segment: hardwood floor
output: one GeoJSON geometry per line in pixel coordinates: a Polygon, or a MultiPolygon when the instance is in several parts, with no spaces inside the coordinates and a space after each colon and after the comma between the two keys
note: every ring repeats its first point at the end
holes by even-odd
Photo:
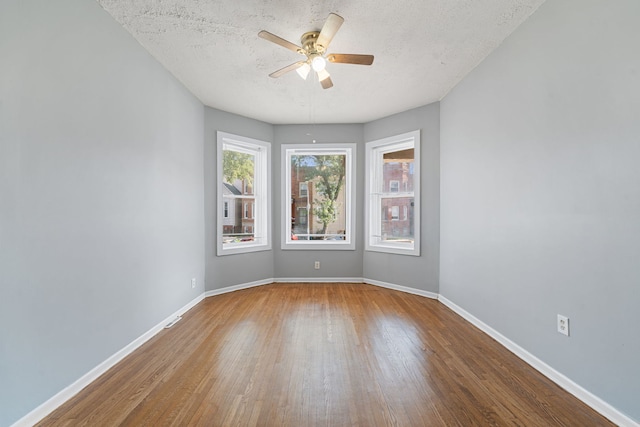
{"type": "Polygon", "coordinates": [[[163,331],[46,418],[39,425],[140,426],[191,425],[226,426],[442,426],[503,425],[536,426],[596,426],[613,424],[547,379],[443,305],[434,300],[364,284],[303,284],[272,284],[208,298],[184,315],[182,321],[163,331]]]}

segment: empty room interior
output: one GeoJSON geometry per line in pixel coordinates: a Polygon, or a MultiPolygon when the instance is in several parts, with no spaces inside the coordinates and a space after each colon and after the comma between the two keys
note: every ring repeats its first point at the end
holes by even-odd
{"type": "Polygon", "coordinates": [[[640,425],[640,3],[636,0],[548,0],[315,2],[156,0],[2,0],[0,14],[0,426],[61,425],[640,425]]]}

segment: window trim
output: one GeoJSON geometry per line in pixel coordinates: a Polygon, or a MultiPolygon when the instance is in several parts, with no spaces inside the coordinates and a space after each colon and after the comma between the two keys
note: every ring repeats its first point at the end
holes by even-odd
{"type": "Polygon", "coordinates": [[[365,250],[370,251],[415,256],[420,256],[420,241],[421,229],[420,224],[421,212],[420,207],[421,179],[420,130],[418,130],[373,141],[366,142],[365,166],[365,250]],[[380,175],[375,168],[380,166],[377,156],[389,152],[410,148],[414,148],[413,175],[413,192],[389,193],[396,197],[409,193],[413,193],[414,205],[413,211],[414,239],[412,246],[382,240],[374,236],[375,230],[379,229],[380,224],[374,224],[374,221],[380,222],[380,217],[373,212],[381,212],[381,203],[377,203],[372,196],[372,189],[376,187],[376,179],[381,179],[380,175]]]}
{"type": "Polygon", "coordinates": [[[356,174],[356,161],[355,163],[357,145],[353,143],[329,143],[325,144],[283,144],[281,148],[281,163],[282,225],[281,250],[355,250],[356,232],[356,190],[355,186],[356,174]],[[345,240],[292,240],[292,233],[290,203],[292,195],[290,165],[291,154],[306,154],[342,154],[346,156],[345,163],[345,181],[344,185],[345,197],[345,240]]]}
{"type": "MultiPolygon", "coordinates": [[[[271,203],[271,144],[268,142],[219,131],[217,131],[217,157],[216,186],[217,198],[216,209],[217,227],[216,238],[217,256],[221,256],[270,250],[272,249],[271,203]],[[255,181],[252,186],[252,194],[244,194],[245,186],[243,182],[242,196],[253,196],[254,209],[250,212],[254,222],[252,226],[253,231],[261,234],[260,238],[253,241],[223,244],[222,238],[224,222],[223,177],[223,151],[226,144],[243,151],[255,154],[255,181]],[[260,211],[256,215],[255,207],[260,211]]],[[[243,200],[242,204],[244,213],[244,204],[249,202],[243,200]]]]}

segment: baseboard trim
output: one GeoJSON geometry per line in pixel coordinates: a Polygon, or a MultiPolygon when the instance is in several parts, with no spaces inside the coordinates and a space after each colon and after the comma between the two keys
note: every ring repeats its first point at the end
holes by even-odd
{"type": "Polygon", "coordinates": [[[439,295],[438,300],[446,306],[482,331],[494,339],[511,352],[565,390],[614,423],[622,427],[640,427],[640,424],[595,395],[585,389],[529,352],[468,312],[445,297],[439,295]]]}
{"type": "Polygon", "coordinates": [[[181,308],[161,321],[142,335],[120,350],[91,370],[74,382],[37,407],[26,415],[14,423],[11,427],[25,427],[32,426],[39,422],[111,368],[154,336],[159,332],[163,330],[166,325],[177,317],[181,316],[204,299],[204,294],[201,294],[181,308]]]}
{"type": "Polygon", "coordinates": [[[420,296],[432,299],[438,299],[439,295],[433,292],[421,290],[409,287],[403,286],[381,281],[366,278],[362,278],[363,282],[369,284],[380,287],[386,288],[420,296]]]}
{"type": "Polygon", "coordinates": [[[206,297],[210,297],[227,293],[259,286],[267,285],[273,283],[275,279],[266,279],[262,280],[245,283],[229,286],[223,288],[206,291],[204,295],[206,297]]]}
{"type": "Polygon", "coordinates": [[[277,278],[273,279],[273,282],[284,283],[363,283],[363,279],[359,277],[298,277],[288,277],[286,278],[277,278]]]}

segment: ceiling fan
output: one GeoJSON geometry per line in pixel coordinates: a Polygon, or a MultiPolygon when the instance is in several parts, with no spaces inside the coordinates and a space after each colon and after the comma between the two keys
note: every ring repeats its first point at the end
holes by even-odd
{"type": "Polygon", "coordinates": [[[329,44],[343,23],[345,19],[334,13],[330,13],[320,32],[314,31],[304,33],[301,37],[301,47],[295,44],[264,30],[259,32],[258,36],[302,55],[306,55],[306,60],[302,60],[289,65],[270,74],[271,78],[277,78],[290,71],[295,70],[305,81],[312,68],[316,73],[323,88],[327,89],[333,86],[330,76],[326,69],[326,62],[365,65],[371,65],[374,59],[374,55],[350,54],[326,54],[329,44]]]}

